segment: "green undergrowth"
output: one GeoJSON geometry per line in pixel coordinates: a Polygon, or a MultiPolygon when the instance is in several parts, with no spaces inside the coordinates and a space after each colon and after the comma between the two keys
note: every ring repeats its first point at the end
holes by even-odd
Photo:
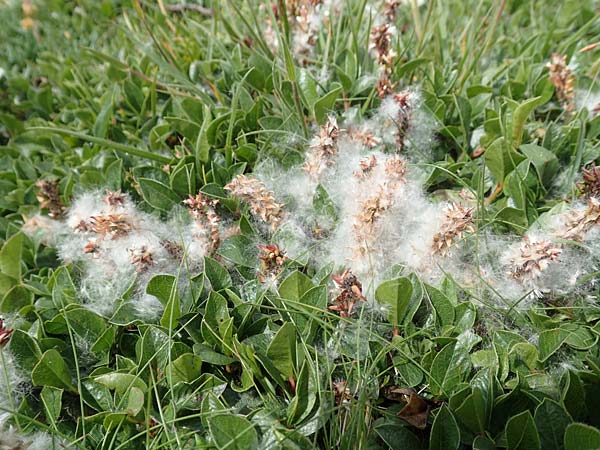
{"type": "MultiPolygon", "coordinates": [[[[377,62],[369,48],[371,27],[383,16],[379,1],[357,0],[336,1],[316,32],[312,53],[295,54],[291,17],[276,16],[270,1],[205,0],[201,8],[176,9],[176,1],[33,1],[33,11],[13,0],[0,0],[0,314],[8,334],[1,334],[0,444],[12,433],[55,448],[110,449],[419,449],[600,450],[600,303],[598,299],[598,255],[589,251],[589,271],[570,292],[534,292],[512,299],[502,292],[482,294],[449,273],[432,280],[401,264],[393,264],[372,280],[362,280],[366,301],[358,301],[349,318],[328,307],[339,293],[330,278],[352,264],[327,260],[311,248],[298,257],[285,259],[273,280],[261,282],[260,245],[268,245],[273,234],[256,223],[250,211],[223,188],[241,173],[250,174],[267,159],[287,168],[300,165],[320,124],[351,111],[357,124],[370,117],[380,105],[377,62]],[[135,282],[124,292],[107,292],[104,309],[90,306],[81,287],[85,272],[80,261],[66,260],[53,241],[31,234],[26,226],[37,213],[46,217],[50,209],[40,206],[39,180],[57,181],[59,203],[67,208],[84,192],[122,191],[130,196],[143,213],[165,223],[182,212],[184,199],[199,192],[220,203],[220,214],[240,230],[192,267],[183,255],[172,271],[153,275],[144,290],[159,301],[159,312],[148,318],[134,307],[135,282]],[[273,24],[277,50],[268,41],[267,24],[273,24]]],[[[432,199],[444,199],[466,189],[474,195],[477,234],[520,237],[544,215],[579,199],[582,168],[600,160],[600,116],[585,102],[599,94],[600,47],[580,51],[600,40],[600,4],[596,1],[453,1],[401,2],[395,23],[393,83],[418,90],[433,129],[427,157],[413,164],[424,174],[423,189],[432,199]],[[553,53],[566,55],[576,81],[572,111],[566,111],[546,68],[553,53]]],[[[312,203],[320,211],[335,211],[325,190],[312,203]]]]}

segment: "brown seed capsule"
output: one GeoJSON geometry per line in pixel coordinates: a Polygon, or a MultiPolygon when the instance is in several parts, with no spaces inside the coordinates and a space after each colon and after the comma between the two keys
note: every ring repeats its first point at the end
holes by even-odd
{"type": "Polygon", "coordinates": [[[303,170],[307,172],[312,177],[317,179],[325,169],[327,167],[332,165],[338,154],[338,138],[341,131],[337,123],[336,117],[329,117],[326,123],[319,128],[319,132],[312,142],[310,148],[306,161],[303,166],[303,170]]]}
{"type": "Polygon", "coordinates": [[[348,268],[338,275],[332,275],[331,277],[337,288],[341,290],[337,296],[333,299],[332,304],[328,308],[329,310],[338,311],[341,317],[345,318],[350,317],[356,304],[360,301],[366,301],[366,299],[362,293],[362,285],[358,280],[356,276],[352,274],[350,270],[348,268]]]}
{"type": "Polygon", "coordinates": [[[438,254],[442,256],[446,256],[452,246],[457,240],[462,239],[463,235],[468,232],[471,233],[475,232],[473,220],[473,208],[467,208],[455,203],[450,203],[446,209],[444,218],[440,230],[434,235],[433,239],[432,250],[433,254],[438,254]]]}
{"type": "Polygon", "coordinates": [[[530,282],[538,278],[541,274],[548,266],[550,262],[557,261],[562,251],[560,245],[552,243],[546,240],[532,241],[529,237],[525,236],[517,254],[510,259],[511,266],[509,271],[510,276],[524,283],[530,282]]]}
{"type": "Polygon", "coordinates": [[[143,245],[139,248],[132,248],[127,251],[129,251],[131,263],[138,267],[136,270],[138,273],[145,272],[151,266],[155,264],[152,253],[148,250],[147,246],[143,245]]]}
{"type": "Polygon", "coordinates": [[[588,168],[582,168],[582,181],[578,185],[583,195],[590,197],[595,197],[600,198],[600,167],[597,167],[594,163],[588,168]]]}
{"type": "Polygon", "coordinates": [[[65,208],[60,198],[59,185],[58,180],[39,180],[35,183],[39,190],[36,196],[41,208],[48,209],[48,216],[55,219],[63,219],[65,208]]]}
{"type": "Polygon", "coordinates": [[[233,196],[238,198],[242,201],[248,203],[251,213],[262,221],[270,225],[273,230],[277,228],[283,219],[283,204],[276,202],[273,192],[267,189],[264,183],[254,178],[243,175],[238,175],[228,184],[223,189],[230,191],[233,196]]]}
{"type": "Polygon", "coordinates": [[[99,215],[91,216],[89,222],[83,224],[79,223],[78,227],[81,225],[87,229],[87,230],[105,237],[109,237],[115,239],[126,235],[135,228],[128,217],[123,214],[105,214],[99,215]]]}
{"type": "Polygon", "coordinates": [[[575,96],[575,78],[572,72],[568,67],[566,63],[566,55],[561,55],[553,52],[550,62],[546,66],[549,70],[549,77],[556,90],[556,94],[564,109],[569,114],[573,112],[575,106],[574,102],[575,96]]]}

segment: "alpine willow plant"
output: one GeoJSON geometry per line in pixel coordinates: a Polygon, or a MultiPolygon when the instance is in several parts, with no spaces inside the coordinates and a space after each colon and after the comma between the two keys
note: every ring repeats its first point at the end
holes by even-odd
{"type": "Polygon", "coordinates": [[[598,287],[600,268],[600,21],[597,1],[345,0],[62,1],[0,0],[0,345],[0,449],[287,449],[600,450],[600,307],[598,287]]]}

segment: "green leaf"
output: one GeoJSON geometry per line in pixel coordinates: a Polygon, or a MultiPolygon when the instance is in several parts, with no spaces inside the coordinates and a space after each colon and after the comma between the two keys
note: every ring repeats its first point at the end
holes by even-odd
{"type": "Polygon", "coordinates": [[[0,251],[0,271],[2,274],[17,280],[21,280],[21,265],[23,246],[24,235],[21,233],[17,233],[12,236],[5,242],[0,251]]]}
{"type": "Polygon", "coordinates": [[[529,411],[527,410],[509,419],[506,425],[505,431],[508,450],[540,450],[540,440],[534,420],[529,411]]]}
{"type": "Polygon", "coordinates": [[[212,291],[206,303],[205,312],[201,328],[203,337],[206,341],[215,345],[221,345],[222,335],[221,330],[226,327],[230,320],[228,305],[227,300],[221,295],[215,291],[212,291]]]}
{"type": "Polygon", "coordinates": [[[7,313],[17,312],[24,307],[31,305],[33,302],[33,293],[22,285],[17,285],[13,287],[5,294],[0,303],[0,312],[7,313]]]}
{"type": "Polygon", "coordinates": [[[563,376],[561,380],[561,385],[563,385],[563,390],[561,396],[562,402],[569,413],[575,420],[583,420],[587,415],[586,397],[585,389],[581,380],[577,373],[569,369],[563,376]]]}
{"type": "Polygon", "coordinates": [[[514,111],[512,119],[512,143],[515,148],[519,147],[521,143],[523,133],[528,116],[532,112],[534,108],[538,106],[542,97],[538,96],[521,103],[514,111]]]}
{"type": "Polygon", "coordinates": [[[116,331],[116,327],[110,326],[100,335],[96,341],[92,344],[91,351],[99,355],[103,358],[106,358],[106,363],[108,360],[110,349],[114,343],[115,339],[116,331]]]}
{"type": "Polygon", "coordinates": [[[233,414],[229,415],[217,415],[207,418],[210,433],[218,450],[245,450],[258,448],[258,434],[252,423],[246,419],[236,415],[233,414]]]}
{"type": "Polygon", "coordinates": [[[113,395],[107,387],[101,384],[95,382],[90,379],[86,379],[82,381],[82,390],[81,395],[85,403],[99,412],[112,410],[114,406],[113,395]]]}
{"type": "Polygon", "coordinates": [[[209,347],[205,345],[201,344],[194,344],[193,349],[195,353],[200,357],[203,362],[210,364],[223,366],[234,363],[235,359],[217,352],[216,352],[209,347]]]}
{"type": "Polygon", "coordinates": [[[146,289],[146,293],[154,296],[165,306],[167,305],[172,292],[175,287],[176,283],[176,277],[172,275],[163,274],[159,274],[151,278],[147,285],[146,289]]]}
{"type": "Polygon", "coordinates": [[[497,448],[495,444],[492,440],[487,437],[483,436],[476,436],[473,442],[473,450],[496,450],[497,448]]]}
{"type": "Polygon", "coordinates": [[[549,358],[564,344],[570,333],[564,329],[558,328],[542,331],[539,336],[538,346],[539,348],[539,358],[540,362],[545,362],[549,358]]]}
{"type": "Polygon", "coordinates": [[[530,343],[526,342],[521,342],[515,344],[512,348],[509,353],[509,360],[512,366],[516,368],[518,363],[524,363],[527,368],[528,372],[533,371],[537,366],[538,357],[539,353],[537,347],[530,343]]]}
{"type": "Polygon", "coordinates": [[[106,188],[115,191],[120,190],[122,185],[123,163],[123,159],[117,159],[107,166],[104,172],[104,184],[106,188]]]}
{"type": "Polygon", "coordinates": [[[68,323],[76,334],[85,339],[93,343],[103,334],[106,328],[105,320],[95,313],[86,308],[78,306],[76,306],[68,309],[65,313],[68,323]]]}
{"type": "Polygon", "coordinates": [[[542,450],[564,450],[564,434],[567,427],[572,421],[571,417],[559,403],[549,398],[545,398],[535,410],[534,419],[536,425],[539,433],[541,446],[542,450]]]}
{"type": "Polygon", "coordinates": [[[135,416],[141,411],[144,406],[144,391],[137,387],[133,386],[129,390],[127,396],[127,405],[125,409],[126,413],[131,416],[135,416]]]}
{"type": "Polygon", "coordinates": [[[313,287],[313,284],[310,278],[304,274],[298,271],[294,271],[284,279],[279,288],[279,295],[286,300],[299,301],[303,294],[313,287]]]}
{"type": "Polygon", "coordinates": [[[342,86],[338,86],[320,98],[314,103],[313,108],[315,116],[317,122],[321,123],[325,120],[326,114],[330,111],[334,109],[334,105],[342,90],[342,86]]]}
{"type": "Polygon", "coordinates": [[[117,390],[115,391],[122,395],[124,394],[133,387],[139,388],[142,392],[147,392],[147,387],[145,382],[135,375],[127,373],[112,372],[95,377],[94,381],[107,387],[112,390],[117,390]]]}
{"type": "Polygon", "coordinates": [[[426,291],[433,307],[435,309],[437,317],[442,326],[450,325],[454,324],[455,314],[454,306],[448,297],[439,290],[426,284],[426,291]]]}
{"type": "Polygon", "coordinates": [[[309,381],[310,371],[309,364],[305,361],[300,372],[296,386],[295,396],[290,403],[287,409],[287,422],[289,429],[299,421],[305,413],[309,402],[309,381]]]}
{"type": "Polygon", "coordinates": [[[374,429],[377,434],[391,450],[418,450],[423,448],[420,443],[418,438],[409,429],[395,422],[383,422],[382,419],[378,419],[375,423],[374,429]],[[377,423],[381,421],[383,423],[377,423]]]}
{"type": "Polygon", "coordinates": [[[544,186],[549,186],[553,182],[555,174],[556,174],[559,168],[559,163],[555,154],[540,146],[533,144],[525,144],[520,146],[520,151],[529,159],[536,169],[538,175],[544,186]]]}
{"type": "Polygon", "coordinates": [[[182,197],[195,194],[196,192],[196,178],[194,164],[188,163],[189,164],[184,164],[174,170],[170,177],[170,183],[171,187],[176,194],[182,197]]]}
{"type": "Polygon", "coordinates": [[[296,349],[296,333],[294,325],[287,321],[279,330],[271,342],[267,350],[267,356],[273,364],[286,379],[293,378],[295,371],[296,349]]]}
{"type": "Polygon", "coordinates": [[[105,93],[102,97],[101,102],[101,107],[100,111],[97,116],[92,131],[93,135],[99,138],[106,138],[108,133],[109,124],[113,114],[113,96],[118,85],[114,85],[114,89],[105,93]]]}
{"type": "Polygon", "coordinates": [[[182,314],[180,304],[180,300],[177,288],[177,284],[174,280],[170,290],[165,309],[160,321],[161,325],[171,330],[175,329],[177,325],[177,321],[182,314]]]}
{"type": "Polygon", "coordinates": [[[36,340],[28,334],[21,330],[15,329],[11,335],[10,342],[10,350],[19,367],[27,371],[32,371],[34,367],[39,360],[42,354],[36,340]]]}
{"type": "Polygon", "coordinates": [[[138,182],[142,192],[142,196],[149,205],[159,210],[166,212],[170,211],[174,206],[180,203],[181,199],[170,187],[158,181],[148,178],[138,178],[138,182]]]}
{"type": "Polygon", "coordinates": [[[472,391],[456,409],[455,412],[457,416],[467,427],[470,430],[477,433],[482,433],[486,430],[489,420],[489,410],[484,393],[479,387],[473,387],[472,391]]]}
{"type": "Polygon", "coordinates": [[[431,431],[429,447],[430,450],[457,450],[460,446],[460,431],[457,423],[452,413],[444,403],[438,411],[433,423],[431,431]]]}
{"type": "Polygon", "coordinates": [[[490,172],[497,183],[501,183],[507,174],[514,170],[514,169],[524,158],[524,157],[508,147],[504,138],[500,137],[491,143],[484,153],[485,157],[485,163],[490,172]]]}
{"type": "Polygon", "coordinates": [[[228,194],[223,188],[223,187],[218,184],[214,183],[208,183],[200,188],[200,192],[205,194],[211,197],[221,200],[228,200],[229,198],[228,194]]]}
{"type": "Polygon", "coordinates": [[[461,359],[465,357],[456,344],[452,343],[446,345],[436,356],[433,361],[430,372],[431,384],[431,388],[434,395],[440,396],[444,394],[448,395],[453,388],[462,380],[462,376],[464,369],[459,363],[465,361],[461,359]]]}
{"type": "Polygon", "coordinates": [[[228,287],[232,285],[232,280],[230,275],[228,271],[220,264],[215,260],[209,257],[204,257],[204,272],[211,284],[212,290],[219,291],[228,287]]]}
{"type": "Polygon", "coordinates": [[[573,423],[567,427],[564,438],[564,444],[565,450],[600,450],[600,430],[594,427],[581,423],[573,423]]]}
{"type": "Polygon", "coordinates": [[[471,369],[471,361],[469,355],[470,350],[482,339],[475,335],[472,331],[468,330],[460,334],[457,338],[455,342],[448,343],[436,356],[432,364],[430,374],[431,390],[437,395],[450,395],[471,369]]]}
{"type": "Polygon", "coordinates": [[[56,422],[60,415],[62,408],[62,399],[63,389],[61,389],[47,385],[42,388],[40,395],[41,399],[43,403],[46,416],[50,421],[52,423],[56,422]]]}
{"type": "Polygon", "coordinates": [[[19,282],[15,279],[6,275],[5,274],[0,272],[0,295],[4,295],[18,283],[19,282]]]}
{"type": "Polygon", "coordinates": [[[202,359],[198,356],[191,353],[185,353],[171,363],[170,368],[171,383],[175,384],[179,382],[191,383],[192,382],[199,378],[202,373],[202,359]]]}
{"type": "Polygon", "coordinates": [[[64,360],[56,350],[50,349],[45,352],[33,369],[31,375],[33,386],[52,386],[61,389],[65,389],[76,393],[76,390],[71,383],[71,374],[64,360]]]}
{"type": "Polygon", "coordinates": [[[232,262],[239,266],[251,268],[257,268],[259,264],[258,253],[258,249],[256,243],[251,239],[244,235],[239,234],[230,237],[224,240],[219,247],[217,253],[232,262]]]}
{"type": "Polygon", "coordinates": [[[324,286],[317,286],[310,289],[303,294],[300,300],[300,304],[310,306],[308,307],[299,306],[299,312],[288,312],[297,329],[309,343],[314,336],[318,327],[318,322],[315,318],[315,314],[323,310],[327,307],[327,288],[324,286]]]}
{"type": "Polygon", "coordinates": [[[394,327],[398,327],[402,324],[409,307],[412,296],[413,290],[411,281],[404,277],[384,282],[378,286],[375,293],[375,297],[378,302],[389,305],[388,320],[394,327]]]}

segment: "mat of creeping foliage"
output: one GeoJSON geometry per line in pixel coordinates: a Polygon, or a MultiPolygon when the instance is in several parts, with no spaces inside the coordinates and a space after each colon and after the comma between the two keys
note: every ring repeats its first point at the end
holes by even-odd
{"type": "Polygon", "coordinates": [[[0,405],[0,449],[438,449],[600,450],[600,303],[597,290],[600,267],[600,9],[598,2],[520,1],[320,0],[160,2],[3,0],[0,4],[0,405]]]}

